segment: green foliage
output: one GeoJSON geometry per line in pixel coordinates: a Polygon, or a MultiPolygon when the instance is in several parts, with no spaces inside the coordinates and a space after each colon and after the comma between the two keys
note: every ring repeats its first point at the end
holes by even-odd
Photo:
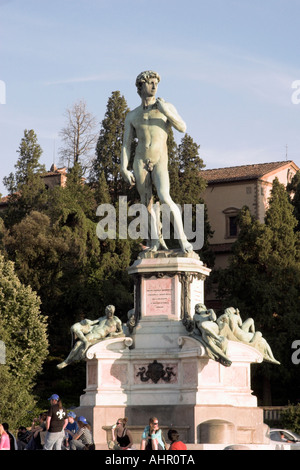
{"type": "Polygon", "coordinates": [[[280,418],[281,418],[281,424],[284,429],[287,429],[295,432],[300,435],[300,404],[296,404],[298,405],[289,405],[286,409],[282,410],[280,418]]]}
{"type": "Polygon", "coordinates": [[[23,219],[12,227],[5,239],[5,246],[10,259],[14,261],[18,275],[22,282],[30,284],[32,288],[40,293],[44,292],[44,295],[51,295],[51,291],[57,279],[61,278],[61,269],[63,257],[68,248],[68,244],[64,237],[59,236],[57,232],[51,224],[50,218],[47,215],[37,211],[33,211],[23,219]]]}
{"type": "Polygon", "coordinates": [[[44,165],[40,164],[39,160],[42,154],[42,149],[38,143],[36,134],[33,130],[25,131],[18,150],[19,157],[15,166],[16,172],[11,174],[3,179],[4,184],[8,190],[10,195],[8,208],[4,216],[6,225],[10,226],[19,221],[27,214],[34,209],[42,210],[47,201],[47,196],[45,186],[40,176],[46,171],[44,165]]]}
{"type": "MultiPolygon", "coordinates": [[[[170,193],[174,202],[181,205],[190,204],[195,208],[197,204],[204,204],[203,193],[206,187],[206,182],[201,175],[201,171],[205,165],[199,155],[200,146],[193,141],[192,137],[187,134],[184,135],[178,147],[175,142],[173,132],[171,128],[168,138],[169,171],[170,183],[170,193]]],[[[207,209],[205,205],[204,224],[204,245],[200,253],[202,261],[212,268],[214,264],[214,255],[209,246],[209,239],[212,235],[212,233],[208,218],[207,209]]],[[[195,230],[195,210],[193,213],[193,230],[195,230]]],[[[172,241],[168,246],[172,248],[172,241]]]]}
{"type": "Polygon", "coordinates": [[[206,186],[206,182],[201,176],[201,170],[204,166],[203,161],[199,156],[199,152],[200,146],[193,141],[192,137],[187,134],[185,134],[178,147],[179,167],[179,176],[180,192],[177,197],[181,204],[195,204],[201,202],[203,192],[206,186]]]}
{"type": "Polygon", "coordinates": [[[179,178],[180,176],[180,165],[178,151],[178,147],[175,141],[174,136],[173,130],[174,129],[170,128],[167,141],[168,151],[168,166],[170,182],[170,194],[174,202],[178,203],[179,199],[178,200],[178,196],[181,190],[179,178]]]}
{"type": "Polygon", "coordinates": [[[277,177],[273,182],[273,186],[271,196],[269,203],[269,208],[266,214],[265,221],[266,227],[270,229],[271,236],[270,241],[271,245],[270,249],[271,263],[283,266],[289,266],[299,261],[300,254],[299,247],[299,237],[295,230],[297,224],[297,220],[293,214],[294,210],[289,200],[288,195],[283,185],[279,183],[277,177]]]}
{"type": "Polygon", "coordinates": [[[34,130],[25,130],[18,150],[19,156],[17,163],[15,165],[16,171],[14,176],[11,172],[9,177],[4,179],[4,183],[11,194],[17,191],[32,178],[45,172],[45,167],[39,161],[42,154],[42,150],[37,140],[37,137],[34,130]]]}
{"type": "Polygon", "coordinates": [[[35,405],[35,400],[33,394],[33,389],[37,375],[41,370],[48,351],[48,346],[46,318],[41,315],[40,308],[40,300],[30,286],[23,285],[15,274],[13,262],[5,261],[4,257],[0,254],[0,339],[5,342],[6,350],[6,364],[0,367],[1,398],[0,405],[0,411],[1,421],[8,421],[12,427],[21,422],[35,405]]]}
{"type": "MultiPolygon", "coordinates": [[[[117,203],[119,195],[123,196],[128,192],[128,188],[121,175],[120,170],[120,163],[124,129],[125,118],[129,110],[126,101],[119,91],[114,91],[108,101],[106,113],[102,123],[100,132],[96,148],[96,155],[90,177],[93,182],[98,184],[102,173],[107,183],[112,203],[117,203]]],[[[104,189],[107,190],[107,185],[104,189]]]]}
{"type": "MultiPolygon", "coordinates": [[[[223,300],[223,307],[233,306],[239,308],[243,319],[251,317],[255,319],[256,329],[260,331],[270,344],[276,358],[281,362],[282,366],[275,368],[267,365],[260,368],[265,380],[267,376],[271,382],[280,384],[285,382],[285,389],[293,382],[298,388],[294,393],[299,394],[299,381],[296,377],[296,369],[292,367],[290,355],[292,341],[300,334],[298,318],[299,313],[300,279],[299,248],[299,240],[298,233],[294,231],[296,221],[293,215],[293,210],[284,187],[275,179],[264,225],[251,215],[249,209],[245,207],[241,210],[238,220],[240,230],[237,242],[233,245],[233,252],[228,268],[218,272],[217,277],[219,285],[218,297],[223,300]]],[[[286,391],[279,392],[287,399],[288,395],[286,391]]]]}
{"type": "Polygon", "coordinates": [[[294,176],[291,182],[287,187],[287,189],[290,195],[290,199],[292,204],[294,208],[294,217],[295,215],[297,221],[297,225],[296,229],[299,233],[300,229],[300,171],[298,171],[294,176]]]}

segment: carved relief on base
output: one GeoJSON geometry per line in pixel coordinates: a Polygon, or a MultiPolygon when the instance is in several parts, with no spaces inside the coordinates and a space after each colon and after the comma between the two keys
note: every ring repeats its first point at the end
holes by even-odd
{"type": "Polygon", "coordinates": [[[152,383],[156,384],[171,383],[178,383],[178,364],[173,362],[169,363],[164,362],[164,363],[155,360],[151,363],[145,364],[134,364],[134,384],[152,383]]]}

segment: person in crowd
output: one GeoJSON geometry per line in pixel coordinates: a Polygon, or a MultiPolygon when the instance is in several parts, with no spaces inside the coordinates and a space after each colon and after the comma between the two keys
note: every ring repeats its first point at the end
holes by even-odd
{"type": "Polygon", "coordinates": [[[149,425],[145,427],[142,435],[141,450],[165,450],[165,444],[162,433],[161,429],[159,427],[158,419],[155,417],[151,417],[149,421],[149,425]]]}
{"type": "Polygon", "coordinates": [[[32,434],[25,426],[21,426],[18,428],[17,441],[18,450],[24,450],[27,446],[30,441],[32,434]]]}
{"type": "Polygon", "coordinates": [[[9,424],[7,423],[3,423],[3,426],[5,430],[9,437],[10,441],[10,449],[11,451],[16,450],[18,450],[17,443],[15,436],[9,431],[9,424]]]}
{"type": "Polygon", "coordinates": [[[185,444],[181,441],[179,439],[179,435],[177,431],[173,429],[170,429],[168,432],[168,438],[170,441],[171,442],[170,446],[168,450],[186,450],[187,448],[185,444]]]}
{"type": "Polygon", "coordinates": [[[70,450],[95,450],[95,447],[93,439],[91,427],[84,416],[80,416],[77,421],[78,421],[79,431],[75,434],[70,442],[70,450]]]}
{"type": "Polygon", "coordinates": [[[9,436],[5,430],[2,423],[0,423],[0,450],[10,450],[10,441],[9,436]]]}
{"type": "Polygon", "coordinates": [[[112,426],[112,440],[108,444],[109,449],[114,450],[124,450],[133,449],[133,439],[132,434],[126,426],[128,419],[127,417],[117,419],[116,424],[112,426]]]}
{"type": "Polygon", "coordinates": [[[50,407],[47,414],[46,425],[46,429],[47,433],[45,439],[44,450],[62,450],[62,441],[63,443],[65,429],[68,423],[67,410],[63,406],[60,398],[57,394],[53,394],[49,399],[50,403],[50,407]]]}
{"type": "Polygon", "coordinates": [[[79,431],[79,427],[76,421],[76,414],[72,411],[71,411],[67,414],[68,418],[68,423],[65,429],[65,436],[64,445],[68,450],[70,443],[70,442],[73,438],[74,435],[79,431]]]}
{"type": "Polygon", "coordinates": [[[44,442],[45,442],[46,427],[47,413],[45,412],[40,413],[40,414],[38,418],[34,418],[31,428],[31,437],[26,447],[26,450],[39,450],[43,449],[44,442]]]}

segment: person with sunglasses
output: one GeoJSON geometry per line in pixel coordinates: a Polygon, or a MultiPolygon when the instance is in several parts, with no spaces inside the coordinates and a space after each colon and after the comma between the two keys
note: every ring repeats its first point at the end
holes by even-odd
{"type": "Polygon", "coordinates": [[[128,419],[127,417],[117,419],[116,424],[112,426],[112,441],[108,442],[109,449],[114,450],[124,450],[133,449],[133,438],[131,433],[126,427],[128,419]]]}
{"type": "Polygon", "coordinates": [[[165,450],[165,445],[161,429],[159,429],[158,423],[158,419],[155,417],[151,417],[149,420],[149,425],[145,427],[142,435],[142,439],[141,446],[140,450],[165,450]]]}

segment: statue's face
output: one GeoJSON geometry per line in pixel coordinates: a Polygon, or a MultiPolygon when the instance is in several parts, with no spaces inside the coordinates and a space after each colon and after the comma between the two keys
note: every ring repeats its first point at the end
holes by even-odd
{"type": "Polygon", "coordinates": [[[114,312],[113,311],[111,308],[106,308],[106,314],[107,318],[111,318],[112,317],[114,312]]]}
{"type": "Polygon", "coordinates": [[[197,304],[195,307],[195,312],[199,314],[200,313],[203,311],[206,311],[206,306],[203,304],[197,304]]]}
{"type": "Polygon", "coordinates": [[[155,96],[156,92],[157,92],[158,82],[157,78],[152,78],[148,81],[143,83],[141,91],[141,96],[142,98],[146,98],[150,97],[155,96]]]}

